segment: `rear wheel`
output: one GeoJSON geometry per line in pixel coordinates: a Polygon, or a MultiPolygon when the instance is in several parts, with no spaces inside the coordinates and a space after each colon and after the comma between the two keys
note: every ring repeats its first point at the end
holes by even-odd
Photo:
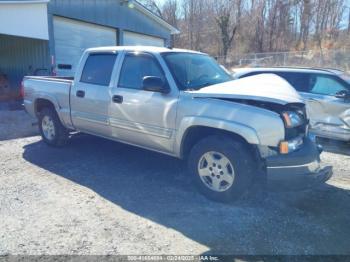
{"type": "Polygon", "coordinates": [[[63,126],[58,117],[56,111],[52,108],[44,108],[39,114],[39,130],[41,135],[44,142],[51,146],[55,146],[58,147],[62,146],[67,143],[68,137],[68,133],[67,129],[63,126]]]}
{"type": "Polygon", "coordinates": [[[251,151],[249,149],[248,145],[242,142],[225,135],[219,136],[214,135],[203,139],[196,144],[191,151],[189,159],[189,167],[190,171],[193,175],[197,185],[202,193],[209,198],[216,201],[229,202],[236,200],[245,193],[251,184],[255,169],[255,165],[251,151]]]}

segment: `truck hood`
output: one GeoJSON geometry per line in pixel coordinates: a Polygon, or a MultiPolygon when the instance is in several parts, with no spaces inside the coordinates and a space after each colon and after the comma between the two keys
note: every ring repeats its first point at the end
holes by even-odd
{"type": "Polygon", "coordinates": [[[277,75],[271,74],[262,74],[253,76],[209,86],[196,91],[186,91],[196,98],[211,98],[228,99],[232,98],[237,99],[243,99],[277,103],[283,105],[290,103],[304,103],[302,99],[295,89],[286,81],[277,75]]]}

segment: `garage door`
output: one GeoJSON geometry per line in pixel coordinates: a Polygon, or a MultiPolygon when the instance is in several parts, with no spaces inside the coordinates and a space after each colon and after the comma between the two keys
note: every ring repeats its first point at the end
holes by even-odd
{"type": "Polygon", "coordinates": [[[0,34],[12,35],[45,40],[49,39],[48,33],[47,2],[49,1],[36,1],[0,1],[0,34]]]}
{"type": "Polygon", "coordinates": [[[124,37],[123,41],[123,45],[128,46],[140,45],[153,46],[164,47],[165,43],[164,44],[164,39],[155,37],[149,36],[142,34],[130,32],[124,32],[123,37],[124,37]]]}
{"type": "Polygon", "coordinates": [[[54,17],[54,33],[56,60],[57,69],[57,74],[63,76],[73,76],[82,54],[85,49],[93,47],[106,46],[115,46],[117,43],[117,33],[115,29],[70,19],[59,17],[54,17]]]}

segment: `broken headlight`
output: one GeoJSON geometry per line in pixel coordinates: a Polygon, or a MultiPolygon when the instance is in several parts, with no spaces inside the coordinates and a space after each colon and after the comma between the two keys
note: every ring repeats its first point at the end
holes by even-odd
{"type": "Polygon", "coordinates": [[[286,111],[282,113],[282,117],[284,121],[286,127],[289,128],[293,128],[301,125],[304,123],[304,119],[303,116],[296,112],[292,111],[286,111]]]}

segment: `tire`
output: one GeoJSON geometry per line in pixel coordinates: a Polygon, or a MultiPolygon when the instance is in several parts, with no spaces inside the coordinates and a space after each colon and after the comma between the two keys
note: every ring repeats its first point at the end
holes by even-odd
{"type": "Polygon", "coordinates": [[[68,131],[62,124],[56,112],[53,108],[48,107],[41,110],[38,117],[39,123],[39,130],[41,135],[44,142],[50,146],[58,147],[62,147],[63,146],[67,143],[68,139],[68,131]]]}
{"type": "Polygon", "coordinates": [[[244,194],[249,189],[252,184],[252,180],[257,166],[252,153],[249,149],[248,145],[225,135],[214,135],[205,138],[198,142],[192,149],[189,156],[189,169],[200,192],[210,199],[215,201],[224,202],[232,202],[236,200],[244,194]]]}

